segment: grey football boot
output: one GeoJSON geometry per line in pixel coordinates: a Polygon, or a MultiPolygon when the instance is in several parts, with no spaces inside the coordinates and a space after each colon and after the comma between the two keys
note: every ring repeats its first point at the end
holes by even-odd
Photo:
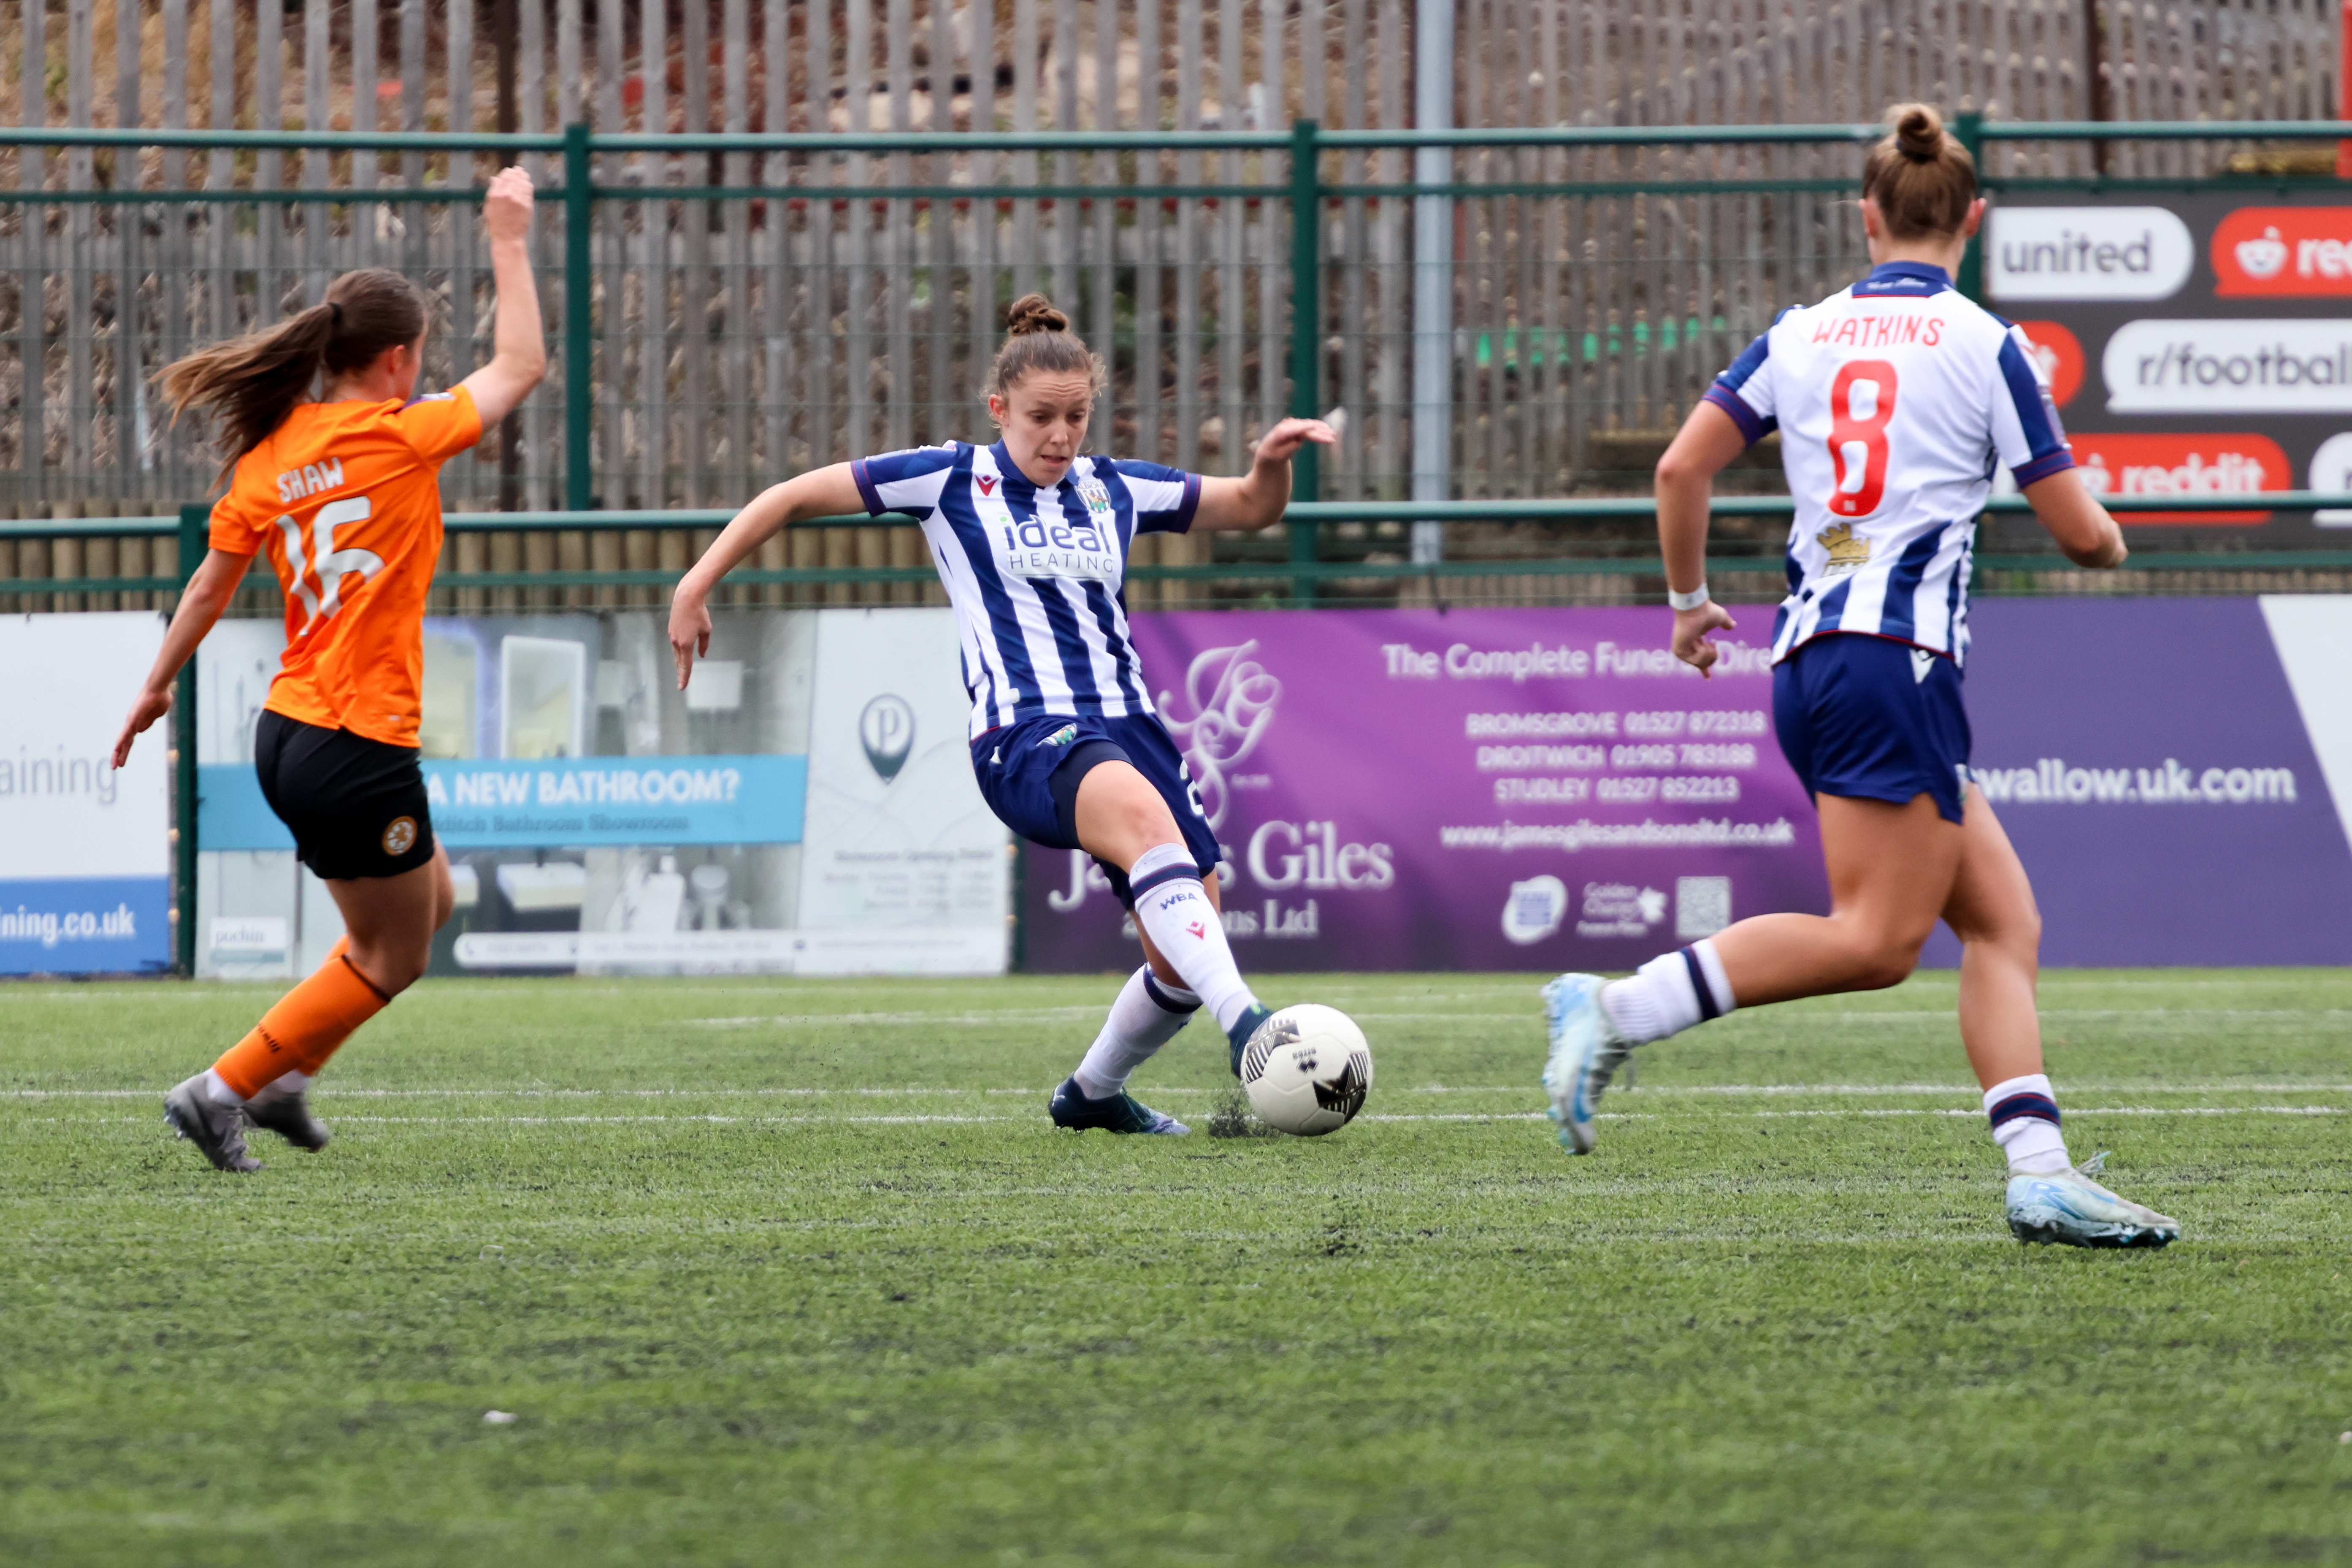
{"type": "Polygon", "coordinates": [[[193,1142],[216,1169],[247,1173],[264,1169],[262,1163],[250,1156],[245,1138],[246,1111],[240,1107],[220,1105],[210,1096],[204,1074],[199,1073],[169,1091],[164,1103],[164,1118],[180,1137],[193,1142]]]}
{"type": "Polygon", "coordinates": [[[2178,1220],[2122,1198],[2092,1178],[2102,1173],[2106,1154],[2103,1151],[2078,1167],[2053,1174],[2012,1176],[2006,1191],[2006,1219],[2021,1244],[2057,1244],[2093,1248],[2161,1248],[2179,1237],[2180,1227],[2178,1220]]]}
{"type": "Polygon", "coordinates": [[[331,1131],[311,1112],[305,1090],[280,1089],[274,1085],[266,1087],[246,1103],[245,1115],[254,1126],[274,1132],[296,1147],[313,1153],[322,1150],[332,1137],[331,1131]]]}

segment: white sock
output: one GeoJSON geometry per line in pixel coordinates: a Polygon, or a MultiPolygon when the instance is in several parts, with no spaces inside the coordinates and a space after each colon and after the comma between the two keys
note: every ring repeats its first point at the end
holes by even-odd
{"type": "Polygon", "coordinates": [[[1073,1075],[1082,1093],[1091,1099],[1105,1099],[1121,1092],[1134,1071],[1182,1029],[1202,1003],[1191,991],[1164,984],[1146,964],[1132,974],[1113,1004],[1101,1032],[1073,1075]]]}
{"type": "Polygon", "coordinates": [[[1142,854],[1127,872],[1135,899],[1134,918],[1158,952],[1177,970],[1188,989],[1198,995],[1223,1029],[1228,1030],[1257,1000],[1239,974],[1216,910],[1212,907],[1189,850],[1183,845],[1162,845],[1142,854]]]}
{"type": "Polygon", "coordinates": [[[1611,983],[1602,989],[1601,1001],[1611,1021],[1623,1039],[1637,1045],[1661,1039],[1736,1010],[1737,1005],[1723,965],[1710,940],[1654,958],[1629,978],[1611,983]]]}
{"type": "Polygon", "coordinates": [[[257,1100],[285,1096],[300,1097],[314,1080],[312,1076],[297,1069],[290,1069],[261,1089],[253,1099],[257,1100]]]}
{"type": "Polygon", "coordinates": [[[229,1107],[242,1107],[246,1102],[245,1099],[229,1087],[215,1069],[208,1068],[205,1075],[206,1092],[215,1104],[229,1107]]]}
{"type": "Polygon", "coordinates": [[[1983,1103],[1991,1123],[1992,1137],[2007,1154],[2011,1174],[2055,1174],[2072,1167],[2060,1128],[2059,1114],[2051,1080],[2042,1073],[2008,1079],[1984,1091],[1983,1103]]]}

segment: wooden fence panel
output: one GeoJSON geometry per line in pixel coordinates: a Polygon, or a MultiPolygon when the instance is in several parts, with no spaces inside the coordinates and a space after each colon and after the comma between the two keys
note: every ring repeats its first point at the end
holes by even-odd
{"type": "MultiPolygon", "coordinates": [[[[973,401],[1013,292],[1047,288],[1110,365],[1103,444],[1214,472],[1239,472],[1256,436],[1288,406],[1290,257],[1286,159],[1279,153],[1002,154],[599,155],[594,178],[643,195],[600,203],[593,237],[591,487],[608,505],[735,505],[777,478],[861,450],[988,432],[973,401]],[[1033,186],[1244,185],[1246,199],[1072,198],[1033,186]],[[662,199],[664,187],[717,187],[717,199],[662,199]],[[918,184],[957,195],[882,196],[918,184]]],[[[1412,7],[1402,0],[513,0],[516,119],[529,132],[584,119],[598,130],[1161,128],[1402,125],[1412,99],[1412,7]]],[[[172,423],[152,403],[152,375],[194,344],[281,318],[352,265],[404,267],[442,300],[427,374],[454,381],[488,353],[494,303],[472,196],[495,161],[439,154],[25,150],[0,155],[11,193],[138,191],[136,202],[11,204],[0,216],[0,504],[19,516],[55,507],[165,510],[213,483],[202,422],[172,423]],[[291,184],[310,198],[291,205],[183,199],[291,184]],[[442,185],[451,201],[325,199],[442,185]]],[[[2336,107],[2336,9],[2322,0],[1832,0],[1798,9],[1762,0],[1460,0],[1454,85],[1463,124],[1655,124],[1873,119],[1890,98],[1916,95],[2001,118],[2272,119],[2328,116],[2336,107]]],[[[1606,487],[1781,303],[1832,289],[1863,263],[1849,205],[1832,195],[1677,192],[1696,178],[1851,175],[1850,148],[1463,150],[1455,177],[1498,189],[1457,202],[1455,472],[1461,494],[1541,495],[1606,487]],[[1572,179],[1642,180],[1645,195],[1540,196],[1498,187],[1572,179]]],[[[0,17],[0,117],[16,123],[480,129],[493,122],[500,44],[489,0],[355,0],[304,6],[292,37],[282,7],[217,0],[30,0],[0,17]]],[[[1318,405],[1348,411],[1342,447],[1324,463],[1329,496],[1394,497],[1409,479],[1412,277],[1411,199],[1355,197],[1321,215],[1328,353],[1318,405]]],[[[566,432],[560,373],[503,432],[444,469],[446,499],[467,509],[561,502],[566,432]]],[[[463,538],[453,566],[655,565],[650,535],[463,538]]],[[[2117,175],[2202,175],[2245,144],[2115,145],[2105,165],[2117,175]]],[[[106,563],[127,574],[161,557],[141,548],[31,543],[0,549],[0,573],[106,563]]],[[[1997,175],[2091,173],[2089,144],[2000,145],[1986,154],[1997,175]]],[[[533,239],[551,337],[561,332],[563,214],[548,200],[533,239]]],[[[1327,177],[1403,183],[1412,160],[1391,150],[1330,157],[1327,177]]],[[[850,559],[896,560],[912,536],[878,531],[843,540],[850,559]]],[[[1189,561],[1200,542],[1170,539],[1149,552],[1189,561]]]]}

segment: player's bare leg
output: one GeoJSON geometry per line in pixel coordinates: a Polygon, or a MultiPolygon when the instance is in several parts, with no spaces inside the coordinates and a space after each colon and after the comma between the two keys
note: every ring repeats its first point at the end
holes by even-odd
{"type": "Polygon", "coordinates": [[[1779,913],[1742,921],[1710,938],[1654,960],[1629,980],[1608,984],[1596,974],[1562,974],[1543,988],[1549,1043],[1543,1079],[1560,1144],[1576,1154],[1591,1153],[1596,1144],[1594,1120],[1601,1096],[1634,1047],[1662,1038],[1747,1005],[1893,985],[1909,975],[1948,897],[1960,858],[1962,831],[1941,816],[1932,797],[1922,795],[1903,805],[1865,798],[1818,796],[1832,909],[1829,917],[1779,913]]]}
{"type": "Polygon", "coordinates": [[[1972,787],[1966,798],[1965,850],[1944,919],[1964,944],[1958,1009],[1963,1042],[1982,1088],[1995,1138],[2008,1154],[2011,1173],[2006,1203],[2008,1223],[2021,1241],[2095,1247],[2162,1247],[2179,1236],[2178,1221],[2121,1197],[2092,1178],[2105,1160],[2102,1153],[2074,1169],[2061,1133],[2054,1091],[2044,1070],[2036,1001],[2040,920],[2028,877],[1990,805],[1972,787]]]}
{"type": "Polygon", "coordinates": [[[1942,818],[1933,798],[1923,795],[1902,805],[1874,799],[1821,796],[1817,801],[1832,896],[1831,915],[1771,914],[1738,921],[1710,939],[1740,1006],[1802,997],[1893,986],[1911,974],[1920,951],[1949,899],[1962,859],[1964,829],[1942,818]]]}
{"type": "Polygon", "coordinates": [[[1966,796],[1963,854],[1942,918],[1963,944],[1958,1013],[1963,1043],[1982,1089],[2043,1071],[2043,1060],[2036,1000],[2041,920],[2028,877],[1991,806],[1972,785],[1966,796]]]}

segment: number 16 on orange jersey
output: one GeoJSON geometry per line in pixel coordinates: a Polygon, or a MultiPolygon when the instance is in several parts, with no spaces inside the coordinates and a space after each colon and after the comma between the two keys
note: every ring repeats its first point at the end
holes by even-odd
{"type": "Polygon", "coordinates": [[[334,533],[337,527],[366,521],[372,514],[372,503],[366,495],[335,500],[318,508],[311,523],[311,550],[305,555],[300,527],[291,514],[282,514],[274,521],[283,533],[292,584],[308,614],[298,636],[305,636],[341,609],[341,584],[345,574],[356,574],[367,580],[383,570],[384,561],[373,552],[355,548],[335,549],[334,533]]]}

